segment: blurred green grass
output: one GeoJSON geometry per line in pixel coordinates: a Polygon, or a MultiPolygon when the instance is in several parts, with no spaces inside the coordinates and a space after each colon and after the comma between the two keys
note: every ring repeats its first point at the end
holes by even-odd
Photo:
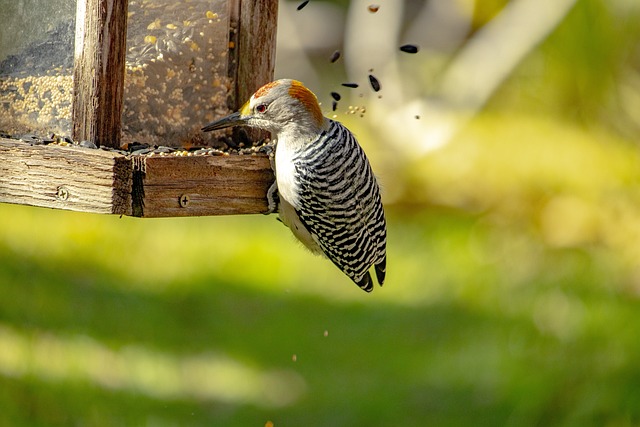
{"type": "MultiPolygon", "coordinates": [[[[479,115],[446,146],[420,159],[396,157],[362,120],[347,116],[345,121],[367,148],[386,193],[389,228],[389,271],[387,284],[367,296],[325,260],[308,254],[272,216],[139,220],[0,204],[0,426],[132,425],[167,426],[294,426],[422,426],[493,425],[640,426],[640,219],[640,156],[638,152],[638,8],[628,1],[580,0],[559,28],[519,66],[479,115]]],[[[506,2],[476,2],[474,24],[482,25],[506,2]]]]}
{"type": "Polygon", "coordinates": [[[638,148],[603,132],[599,134],[547,119],[482,114],[449,145],[392,176],[381,165],[381,177],[403,194],[389,207],[389,274],[387,284],[367,296],[328,262],[308,254],[272,216],[140,220],[7,205],[0,208],[0,426],[89,425],[188,425],[263,426],[269,420],[276,426],[465,425],[637,425],[640,421],[640,348],[638,220],[638,148]]]}

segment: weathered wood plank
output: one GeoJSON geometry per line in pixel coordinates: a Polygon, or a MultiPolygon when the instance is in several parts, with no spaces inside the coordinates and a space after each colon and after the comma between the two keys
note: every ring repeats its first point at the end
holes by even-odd
{"type": "Polygon", "coordinates": [[[267,208],[266,193],[274,178],[267,155],[247,156],[231,156],[198,156],[184,157],[162,156],[140,157],[134,171],[135,192],[142,193],[142,197],[134,197],[133,215],[143,217],[169,217],[263,213],[267,208]]]}
{"type": "Polygon", "coordinates": [[[101,150],[45,145],[31,145],[22,141],[0,138],[0,202],[55,208],[86,212],[131,215],[131,184],[132,168],[130,159],[116,153],[101,150]]]}
{"type": "Polygon", "coordinates": [[[78,0],[76,28],[76,44],[74,74],[74,92],[72,113],[73,119],[73,140],[90,140],[97,144],[117,148],[120,144],[121,119],[123,104],[128,0],[78,0]]]}
{"type": "MultiPolygon", "coordinates": [[[[259,87],[273,80],[275,64],[278,4],[278,0],[230,0],[230,21],[231,28],[230,41],[234,48],[230,50],[230,59],[229,70],[230,76],[235,85],[230,94],[229,108],[233,111],[237,111],[259,87]]],[[[251,141],[260,140],[269,136],[267,132],[251,129],[245,129],[251,141]]],[[[234,132],[234,138],[238,141],[238,131],[237,128],[234,132]]]]}
{"type": "Polygon", "coordinates": [[[254,214],[265,212],[267,208],[266,194],[274,178],[267,155],[191,156],[129,156],[109,151],[52,145],[32,145],[18,140],[0,139],[0,202],[96,213],[121,214],[142,217],[171,217],[217,215],[254,214]]]}
{"type": "Polygon", "coordinates": [[[278,0],[257,0],[253,1],[241,0],[239,8],[239,21],[237,31],[237,47],[238,51],[237,66],[237,84],[235,85],[237,105],[234,106],[237,110],[260,87],[273,79],[275,65],[278,0]]]}

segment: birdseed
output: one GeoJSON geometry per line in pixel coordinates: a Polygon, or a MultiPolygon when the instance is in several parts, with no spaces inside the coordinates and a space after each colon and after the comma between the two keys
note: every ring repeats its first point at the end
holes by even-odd
{"type": "Polygon", "coordinates": [[[299,11],[303,9],[309,2],[309,0],[305,0],[307,1],[303,1],[300,5],[297,6],[297,10],[299,11]]]}
{"type": "Polygon", "coordinates": [[[340,101],[341,99],[341,95],[339,93],[335,92],[331,92],[331,94],[332,98],[336,101],[340,101]]]}
{"type": "MultiPolygon", "coordinates": [[[[232,84],[227,73],[229,40],[229,22],[227,2],[220,0],[194,0],[184,3],[177,3],[170,0],[129,0],[123,116],[122,143],[142,141],[155,145],[181,145],[189,142],[196,145],[215,144],[215,136],[203,136],[199,130],[202,125],[228,113],[227,98],[232,84]]],[[[75,17],[49,31],[43,32],[41,41],[33,43],[16,54],[0,59],[0,129],[11,135],[34,134],[71,134],[72,122],[74,30],[75,17]]]]}
{"type": "Polygon", "coordinates": [[[342,86],[350,88],[357,88],[360,86],[356,83],[342,83],[342,86]]]}
{"type": "Polygon", "coordinates": [[[74,147],[80,149],[98,149],[111,152],[115,152],[123,155],[148,156],[173,156],[178,157],[199,156],[250,155],[254,156],[259,154],[270,155],[274,153],[274,145],[272,141],[266,140],[254,142],[250,147],[238,148],[240,147],[233,148],[227,145],[220,147],[201,147],[179,148],[166,146],[152,145],[137,142],[122,144],[120,148],[116,149],[108,147],[97,147],[92,141],[72,141],[70,137],[53,134],[43,137],[31,134],[27,134],[19,136],[14,136],[10,135],[5,132],[0,131],[0,137],[10,139],[21,140],[32,145],[46,145],[70,147],[74,147]]]}
{"type": "Polygon", "coordinates": [[[333,63],[334,63],[340,58],[341,54],[342,53],[338,50],[334,51],[330,58],[330,62],[333,63]]]}
{"type": "Polygon", "coordinates": [[[381,86],[377,78],[374,76],[370,74],[368,77],[369,77],[369,79],[372,89],[376,92],[380,91],[381,87],[381,86]]]}
{"type": "Polygon", "coordinates": [[[401,46],[400,49],[403,52],[413,54],[417,53],[419,50],[418,46],[410,44],[406,44],[401,46]]]}

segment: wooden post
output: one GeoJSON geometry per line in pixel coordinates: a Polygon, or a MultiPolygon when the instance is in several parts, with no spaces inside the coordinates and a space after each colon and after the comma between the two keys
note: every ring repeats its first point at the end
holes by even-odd
{"type": "Polygon", "coordinates": [[[126,45],[126,35],[128,0],[78,0],[77,9],[73,109],[73,140],[90,140],[96,144],[116,148],[120,146],[121,119],[123,103],[126,45]]]}
{"type": "MultiPolygon", "coordinates": [[[[230,97],[229,108],[233,111],[237,111],[259,87],[273,80],[275,63],[278,0],[231,0],[230,9],[230,42],[234,47],[231,51],[229,68],[231,79],[235,82],[234,89],[230,97]]],[[[267,137],[268,133],[257,130],[248,130],[250,140],[258,140],[267,137]]]]}

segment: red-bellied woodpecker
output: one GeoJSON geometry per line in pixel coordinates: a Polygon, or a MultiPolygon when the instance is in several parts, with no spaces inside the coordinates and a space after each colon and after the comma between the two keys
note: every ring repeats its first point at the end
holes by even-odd
{"type": "Polygon", "coordinates": [[[374,288],[369,270],[373,265],[380,286],[384,283],[386,268],[386,222],[378,185],[366,155],[350,131],[340,123],[324,117],[315,95],[300,82],[288,78],[269,83],[258,89],[239,111],[209,124],[201,130],[208,131],[239,125],[244,125],[270,131],[276,141],[274,170],[277,179],[268,195],[270,212],[278,210],[281,220],[305,246],[315,253],[324,254],[362,289],[369,292],[374,288]],[[279,203],[275,201],[276,187],[279,203]]]}

